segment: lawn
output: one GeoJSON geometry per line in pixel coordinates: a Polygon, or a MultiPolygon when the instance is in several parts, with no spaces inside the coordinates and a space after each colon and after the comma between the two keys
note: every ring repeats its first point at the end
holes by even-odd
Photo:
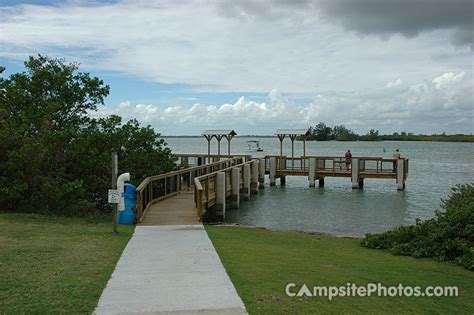
{"type": "Polygon", "coordinates": [[[65,313],[72,314],[92,312],[115,266],[133,231],[133,226],[119,226],[119,235],[112,234],[111,223],[103,220],[98,223],[90,219],[64,218],[32,215],[0,213],[0,313],[16,314],[23,313],[65,313]]]}
{"type": "Polygon", "coordinates": [[[359,240],[296,232],[278,232],[255,228],[212,226],[205,227],[230,277],[250,314],[364,313],[417,314],[474,314],[474,273],[453,264],[440,262],[429,259],[415,259],[410,257],[394,256],[389,252],[365,248],[359,245],[359,240]],[[344,286],[348,283],[363,285],[370,283],[381,283],[388,286],[402,284],[406,286],[459,286],[459,297],[336,297],[331,301],[323,297],[287,297],[285,293],[285,285],[291,282],[296,283],[298,289],[305,282],[309,287],[326,285],[335,286],[344,286]]]}

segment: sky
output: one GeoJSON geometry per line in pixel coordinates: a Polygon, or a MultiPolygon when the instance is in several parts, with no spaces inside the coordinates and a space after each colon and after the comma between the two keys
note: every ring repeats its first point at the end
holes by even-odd
{"type": "Polygon", "coordinates": [[[165,135],[198,135],[205,129],[234,129],[239,134],[273,134],[277,128],[306,128],[322,121],[331,126],[342,124],[359,133],[365,133],[370,129],[378,129],[381,133],[406,132],[423,133],[474,133],[474,83],[473,74],[474,0],[260,0],[206,1],[162,0],[158,1],[134,0],[100,1],[82,0],[60,1],[24,1],[0,0],[0,64],[7,68],[4,76],[23,70],[23,62],[30,55],[42,54],[81,63],[80,69],[104,80],[111,89],[105,103],[94,116],[118,114],[126,120],[135,118],[165,135]]]}

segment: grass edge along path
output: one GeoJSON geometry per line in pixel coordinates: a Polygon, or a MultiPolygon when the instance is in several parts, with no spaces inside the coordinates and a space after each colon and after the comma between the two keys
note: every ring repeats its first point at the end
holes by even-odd
{"type": "Polygon", "coordinates": [[[289,232],[273,231],[257,228],[218,226],[206,226],[207,232],[226,270],[250,314],[366,313],[415,314],[472,314],[474,310],[474,273],[450,263],[439,262],[431,259],[418,259],[402,256],[394,256],[386,251],[370,249],[362,247],[359,240],[298,232],[289,232]],[[406,286],[459,286],[459,297],[336,297],[331,301],[322,297],[287,297],[285,293],[285,285],[291,282],[296,283],[298,289],[305,282],[310,289],[314,286],[344,286],[348,283],[363,285],[370,283],[381,283],[387,286],[402,284],[406,286]]]}
{"type": "Polygon", "coordinates": [[[92,313],[120,257],[134,230],[134,226],[119,226],[119,232],[116,236],[112,232],[111,222],[100,219],[94,223],[92,219],[76,218],[67,218],[41,215],[0,213],[0,314],[41,313],[66,313],[71,314],[92,313]]]}

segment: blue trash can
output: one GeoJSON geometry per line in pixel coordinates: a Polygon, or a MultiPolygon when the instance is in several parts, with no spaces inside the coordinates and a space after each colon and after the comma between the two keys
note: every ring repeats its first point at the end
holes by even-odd
{"type": "Polygon", "coordinates": [[[135,220],[136,206],[136,188],[134,185],[126,183],[124,189],[124,194],[123,192],[124,197],[125,211],[118,211],[118,224],[134,224],[135,220]]]}

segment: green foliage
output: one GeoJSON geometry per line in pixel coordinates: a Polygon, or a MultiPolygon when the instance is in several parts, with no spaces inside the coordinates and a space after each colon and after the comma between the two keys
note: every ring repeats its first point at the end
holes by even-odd
{"type": "Polygon", "coordinates": [[[381,249],[387,249],[396,255],[407,255],[415,257],[433,257],[441,260],[452,261],[461,264],[466,268],[470,270],[474,270],[474,184],[468,184],[464,185],[459,185],[453,188],[450,197],[442,202],[442,207],[445,211],[436,211],[435,218],[421,222],[418,219],[416,225],[399,227],[398,229],[378,234],[367,234],[362,241],[362,245],[367,247],[381,249]]]}
{"type": "Polygon", "coordinates": [[[104,205],[107,190],[110,185],[110,169],[111,151],[116,150],[119,155],[120,170],[130,172],[136,184],[145,176],[169,170],[174,167],[172,154],[163,141],[158,139],[159,134],[149,127],[140,127],[136,119],[123,124],[120,117],[116,116],[99,119],[92,118],[89,114],[97,110],[97,106],[103,104],[110,88],[99,79],[78,71],[78,65],[74,63],[67,63],[62,59],[52,59],[41,55],[37,57],[30,57],[25,63],[26,72],[12,74],[8,79],[0,78],[0,161],[0,202],[5,210],[16,212],[20,211],[72,215],[82,215],[104,205]]]}
{"type": "MultiPolygon", "coordinates": [[[[337,125],[333,127],[329,127],[325,123],[321,122],[315,126],[309,128],[310,134],[307,140],[328,141],[332,140],[343,141],[382,141],[386,140],[391,141],[438,141],[461,142],[474,142],[474,135],[462,135],[464,134],[446,135],[445,133],[437,135],[415,135],[412,133],[402,132],[400,133],[396,132],[390,135],[381,135],[378,130],[371,129],[364,135],[359,135],[342,125],[337,125]]],[[[302,140],[302,137],[298,137],[297,140],[302,140]]]]}

